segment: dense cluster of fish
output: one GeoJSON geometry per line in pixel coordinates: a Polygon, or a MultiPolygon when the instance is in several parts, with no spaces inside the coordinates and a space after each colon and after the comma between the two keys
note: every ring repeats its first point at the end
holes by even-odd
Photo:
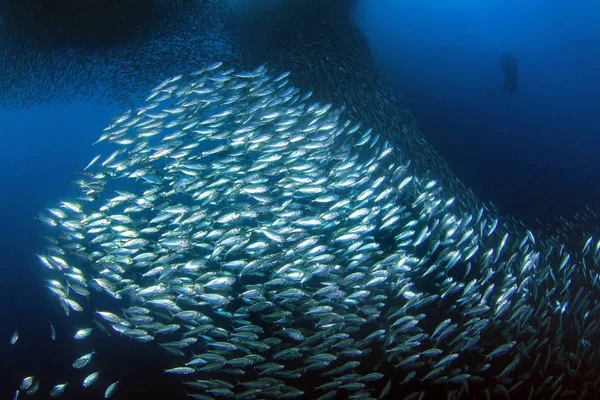
{"type": "MultiPolygon", "coordinates": [[[[183,379],[190,396],[197,399],[313,398],[322,400],[337,398],[505,398],[522,399],[597,398],[599,381],[594,370],[600,355],[593,345],[598,339],[600,238],[588,237],[577,251],[562,245],[559,239],[536,234],[480,205],[466,212],[454,193],[410,162],[406,152],[373,129],[349,118],[344,107],[318,102],[289,83],[289,72],[271,76],[264,65],[243,73],[215,63],[188,75],[169,78],[154,89],[142,106],[117,116],[96,142],[111,149],[93,158],[75,182],[81,193],[38,216],[52,231],[47,248],[37,256],[48,271],[47,287],[67,314],[93,309],[93,320],[75,334],[82,340],[94,329],[115,333],[111,340],[130,340],[159,345],[173,357],[163,371],[183,379]]],[[[94,353],[86,353],[72,363],[75,368],[84,368],[94,353]]],[[[82,384],[90,386],[99,374],[96,370],[82,384]]],[[[36,381],[30,377],[23,385],[29,387],[36,381]]]]}

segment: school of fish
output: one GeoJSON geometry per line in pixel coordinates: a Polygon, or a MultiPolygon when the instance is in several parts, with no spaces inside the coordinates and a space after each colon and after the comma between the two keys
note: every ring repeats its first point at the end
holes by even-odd
{"type": "MultiPolygon", "coordinates": [[[[457,193],[411,162],[410,152],[369,126],[351,118],[343,105],[315,101],[309,92],[292,87],[290,73],[271,73],[265,65],[243,72],[216,62],[192,73],[172,77],[156,87],[141,106],[117,116],[94,144],[105,149],[84,166],[75,183],[80,192],[45,210],[38,218],[48,227],[48,245],[37,255],[47,274],[47,288],[67,314],[94,310],[88,326],[75,329],[74,340],[85,340],[94,330],[112,332],[111,341],[133,340],[162,347],[170,359],[163,372],[181,379],[192,399],[266,399],[271,398],[430,399],[594,399],[599,395],[598,365],[600,237],[582,237],[579,247],[566,246],[557,236],[539,235],[487,206],[465,207],[457,193]],[[98,299],[113,306],[98,309],[98,299]]],[[[74,384],[92,387],[102,371],[90,370],[83,382],[56,382],[50,395],[61,396],[74,384]]],[[[14,397],[38,387],[35,377],[25,377],[14,397]]],[[[94,352],[73,360],[73,368],[86,370],[94,352]]],[[[98,393],[108,399],[118,390],[117,381],[98,393]]]]}

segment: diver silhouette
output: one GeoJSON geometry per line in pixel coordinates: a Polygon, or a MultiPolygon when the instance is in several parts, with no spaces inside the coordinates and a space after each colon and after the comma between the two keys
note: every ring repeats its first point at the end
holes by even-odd
{"type": "Polygon", "coordinates": [[[506,53],[501,55],[501,62],[500,66],[504,74],[504,80],[503,84],[500,84],[491,88],[488,92],[488,94],[494,93],[498,90],[508,93],[512,95],[514,91],[518,88],[518,63],[515,57],[512,54],[506,53]]]}

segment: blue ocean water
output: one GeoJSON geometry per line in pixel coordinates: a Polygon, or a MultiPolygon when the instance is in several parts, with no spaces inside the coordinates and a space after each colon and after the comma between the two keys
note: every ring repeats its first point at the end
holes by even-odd
{"type": "MultiPolygon", "coordinates": [[[[600,198],[600,126],[596,112],[600,103],[600,53],[600,7],[597,2],[572,2],[376,1],[364,0],[358,2],[353,16],[368,37],[377,61],[420,122],[423,133],[456,173],[482,200],[494,203],[503,212],[525,220],[545,219],[578,211],[586,205],[597,205],[600,198]],[[488,89],[501,81],[500,54],[511,51],[520,63],[519,89],[512,95],[500,92],[487,95],[488,89]]],[[[43,105],[23,110],[0,110],[0,181],[2,185],[0,204],[0,250],[3,275],[0,284],[0,398],[10,398],[23,377],[34,374],[42,381],[44,394],[56,383],[68,380],[76,388],[85,374],[71,372],[70,363],[83,352],[97,350],[96,368],[103,371],[100,379],[103,386],[126,375],[123,391],[144,398],[154,398],[161,389],[178,399],[184,395],[181,387],[161,374],[160,350],[129,341],[108,344],[100,334],[90,343],[74,343],[71,339],[75,319],[68,320],[46,289],[35,253],[43,247],[46,231],[35,218],[39,212],[76,193],[70,181],[102,147],[90,147],[101,131],[122,109],[93,102],[43,105]],[[16,328],[21,336],[16,346],[9,346],[8,339],[16,328]],[[49,341],[49,321],[57,330],[57,342],[49,341]]],[[[79,388],[73,389],[72,398],[100,398],[79,388]]]]}
{"type": "Polygon", "coordinates": [[[520,2],[500,0],[480,2],[466,0],[378,1],[360,0],[353,16],[368,38],[377,61],[402,95],[409,108],[420,121],[423,133],[448,162],[455,173],[483,200],[492,202],[502,211],[527,221],[570,215],[586,205],[596,206],[600,199],[599,173],[600,125],[597,114],[600,103],[600,54],[597,50],[600,43],[600,4],[595,1],[530,1],[520,2]],[[489,88],[503,81],[499,58],[504,53],[512,53],[519,62],[519,88],[511,95],[500,92],[486,95],[489,88]]]}

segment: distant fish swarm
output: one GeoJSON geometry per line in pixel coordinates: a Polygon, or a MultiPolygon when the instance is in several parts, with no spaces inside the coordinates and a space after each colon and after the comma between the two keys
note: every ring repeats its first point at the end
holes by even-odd
{"type": "Polygon", "coordinates": [[[228,29],[230,9],[229,1],[217,0],[163,0],[141,1],[123,0],[118,2],[80,1],[67,1],[60,13],[50,1],[30,2],[15,2],[11,0],[0,6],[0,81],[0,107],[5,108],[23,108],[46,103],[65,103],[90,100],[124,106],[137,103],[149,89],[167,77],[183,71],[190,71],[208,63],[215,57],[233,62],[239,58],[238,51],[228,29]],[[20,3],[24,9],[33,8],[37,19],[24,17],[14,21],[2,13],[11,3],[20,3]],[[100,3],[106,3],[106,9],[115,8],[115,14],[108,16],[110,21],[123,21],[115,27],[108,23],[101,27],[102,19],[108,15],[93,16],[88,8],[101,7],[100,3]],[[78,12],[82,14],[100,30],[95,34],[76,35],[80,23],[77,19],[78,12]],[[127,17],[116,14],[120,9],[140,14],[139,19],[135,15],[129,26],[122,26],[127,17]],[[48,22],[55,22],[57,16],[66,26],[52,29],[48,22]],[[141,6],[148,10],[135,10],[141,6]],[[91,38],[99,38],[97,44],[91,38]],[[48,14],[44,9],[57,15],[48,14]]]}
{"type": "MultiPolygon", "coordinates": [[[[556,238],[545,238],[501,217],[483,205],[461,214],[452,205],[459,197],[415,169],[407,155],[375,131],[347,118],[345,108],[311,101],[311,95],[289,85],[289,72],[272,77],[264,66],[242,73],[215,63],[188,75],[172,77],[153,89],[143,106],[116,117],[95,143],[106,142],[113,152],[92,158],[75,183],[82,193],[45,211],[39,218],[54,232],[47,247],[38,257],[49,273],[47,286],[66,313],[95,310],[87,327],[75,327],[82,340],[96,328],[115,332],[109,340],[157,343],[173,357],[163,371],[183,380],[191,397],[198,399],[312,398],[391,399],[451,398],[570,399],[598,398],[598,333],[600,239],[589,236],[578,251],[569,250],[556,238]],[[115,306],[96,310],[96,297],[115,306]]],[[[74,368],[84,368],[94,352],[74,360],[74,368]]],[[[96,371],[76,385],[91,386],[102,371],[96,371]]],[[[27,391],[35,381],[31,376],[20,385],[27,391]]],[[[117,381],[105,391],[107,398],[115,391],[117,381]]],[[[62,394],[67,382],[51,389],[62,394]]]]}

